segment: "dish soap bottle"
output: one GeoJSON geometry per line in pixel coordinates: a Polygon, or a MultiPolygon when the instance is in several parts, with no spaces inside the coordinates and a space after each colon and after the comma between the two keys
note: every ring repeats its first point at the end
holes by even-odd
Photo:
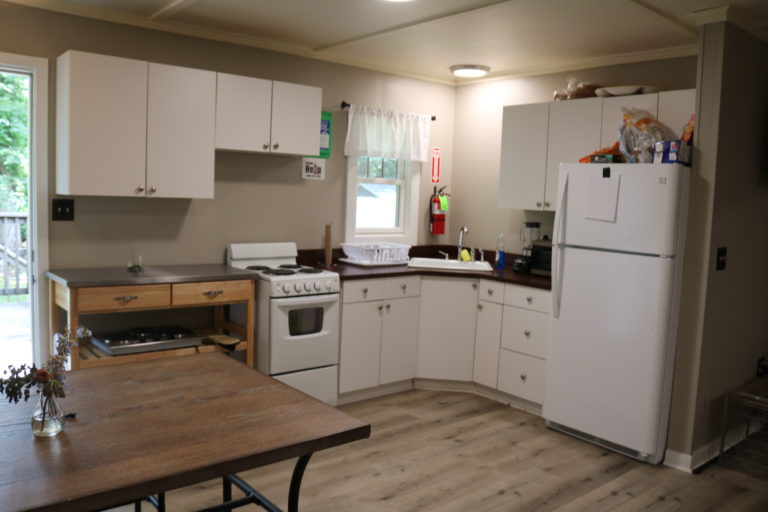
{"type": "Polygon", "coordinates": [[[498,235],[497,249],[496,252],[496,263],[495,267],[499,269],[504,269],[506,265],[505,264],[504,238],[504,234],[502,233],[498,235]]]}

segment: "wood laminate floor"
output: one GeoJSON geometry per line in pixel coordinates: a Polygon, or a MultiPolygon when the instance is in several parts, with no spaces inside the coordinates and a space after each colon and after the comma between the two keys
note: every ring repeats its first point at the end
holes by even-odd
{"type": "MultiPolygon", "coordinates": [[[[768,511],[768,483],[715,465],[708,466],[699,474],[693,475],[661,466],[650,466],[545,428],[541,418],[472,394],[434,391],[414,390],[341,407],[345,411],[372,424],[371,439],[316,453],[308,466],[302,486],[300,509],[304,512],[390,512],[429,511],[454,512],[557,511],[623,512],[632,511],[768,511]]],[[[287,508],[287,492],[293,465],[292,461],[244,472],[239,475],[282,508],[287,508]]],[[[200,509],[220,502],[220,480],[216,480],[166,493],[166,505],[170,512],[200,509]]],[[[264,510],[253,505],[236,510],[249,511],[264,510]]],[[[126,506],[113,511],[128,512],[134,508],[126,506]]],[[[143,510],[153,510],[147,503],[143,510]]]]}

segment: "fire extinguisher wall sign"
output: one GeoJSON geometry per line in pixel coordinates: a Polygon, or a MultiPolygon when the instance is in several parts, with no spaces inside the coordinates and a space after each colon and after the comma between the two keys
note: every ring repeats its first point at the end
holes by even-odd
{"type": "Polygon", "coordinates": [[[432,148],[431,173],[431,183],[435,184],[440,183],[441,165],[440,148],[432,148]]]}

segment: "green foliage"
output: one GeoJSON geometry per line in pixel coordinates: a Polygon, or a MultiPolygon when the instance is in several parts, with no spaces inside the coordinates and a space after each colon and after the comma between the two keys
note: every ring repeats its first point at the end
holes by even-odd
{"type": "Polygon", "coordinates": [[[29,133],[30,111],[29,93],[30,89],[30,76],[14,73],[0,72],[0,211],[11,212],[28,212],[29,133]]]}

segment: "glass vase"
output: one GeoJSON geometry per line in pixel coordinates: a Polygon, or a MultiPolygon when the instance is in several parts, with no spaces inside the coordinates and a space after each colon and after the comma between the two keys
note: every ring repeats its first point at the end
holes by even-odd
{"type": "Polygon", "coordinates": [[[33,413],[31,424],[33,435],[40,437],[49,437],[57,435],[63,430],[64,424],[64,415],[58,403],[57,398],[53,395],[47,396],[41,393],[39,401],[33,413]]]}

